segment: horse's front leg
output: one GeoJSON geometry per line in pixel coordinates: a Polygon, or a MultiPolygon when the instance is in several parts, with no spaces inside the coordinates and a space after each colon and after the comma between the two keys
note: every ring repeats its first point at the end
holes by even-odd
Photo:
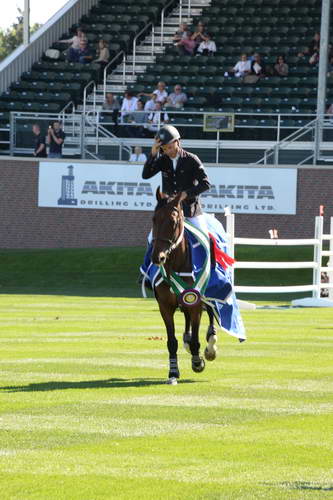
{"type": "Polygon", "coordinates": [[[215,359],[217,354],[217,345],[216,347],[217,339],[216,328],[214,324],[214,315],[213,311],[211,307],[207,306],[207,313],[209,317],[209,324],[206,335],[207,345],[205,349],[204,353],[206,360],[211,361],[215,359]]]}
{"type": "Polygon", "coordinates": [[[185,308],[184,312],[185,320],[185,330],[183,334],[183,345],[185,350],[189,353],[190,353],[191,330],[191,317],[189,312],[185,308]]]}
{"type": "Polygon", "coordinates": [[[174,316],[176,306],[169,303],[165,304],[159,301],[159,306],[160,312],[165,324],[167,333],[167,345],[169,353],[169,366],[168,383],[173,385],[177,384],[177,379],[180,378],[180,374],[178,366],[177,353],[178,347],[178,343],[177,339],[175,335],[174,316]]]}
{"type": "Polygon", "coordinates": [[[192,370],[198,373],[203,371],[205,367],[205,363],[204,359],[200,355],[200,351],[199,332],[201,316],[202,311],[201,306],[197,307],[194,307],[189,311],[191,319],[191,326],[192,332],[190,344],[190,349],[192,356],[192,370]]]}

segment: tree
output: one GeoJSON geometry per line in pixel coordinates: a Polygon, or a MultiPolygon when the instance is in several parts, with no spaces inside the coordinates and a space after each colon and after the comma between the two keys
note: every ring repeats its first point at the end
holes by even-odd
{"type": "MultiPolygon", "coordinates": [[[[10,27],[5,30],[0,30],[0,62],[4,59],[19,46],[23,43],[23,11],[18,8],[18,13],[16,21],[10,27]]],[[[42,26],[36,22],[34,25],[30,27],[30,32],[31,34],[38,30],[42,26]]]]}

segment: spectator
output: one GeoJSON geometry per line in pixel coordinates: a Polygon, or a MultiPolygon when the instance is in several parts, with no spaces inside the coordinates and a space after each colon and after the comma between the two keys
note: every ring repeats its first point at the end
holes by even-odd
{"type": "Polygon", "coordinates": [[[194,48],[194,52],[196,52],[201,43],[207,41],[207,33],[206,33],[204,24],[200,21],[199,21],[197,26],[194,32],[191,36],[192,42],[193,40],[195,44],[194,48]]]}
{"type": "Polygon", "coordinates": [[[265,75],[265,68],[260,55],[258,52],[253,55],[253,59],[250,63],[250,72],[254,75],[258,76],[259,77],[264,77],[265,75]]]}
{"type": "Polygon", "coordinates": [[[160,126],[166,124],[169,120],[168,114],[166,112],[162,112],[162,106],[160,102],[156,102],[155,109],[148,117],[149,127],[148,125],[148,130],[155,132],[159,130],[160,126]]]}
{"type": "Polygon", "coordinates": [[[71,62],[77,62],[77,54],[80,48],[80,41],[83,40],[87,40],[85,33],[83,32],[81,28],[77,28],[77,30],[76,35],[69,39],[61,40],[57,43],[66,43],[71,44],[68,51],[68,61],[71,62]]]}
{"type": "Polygon", "coordinates": [[[189,30],[188,25],[185,23],[181,23],[177,31],[173,37],[173,41],[174,41],[176,46],[178,42],[179,42],[184,38],[185,38],[187,33],[189,30]]]}
{"type": "Polygon", "coordinates": [[[185,37],[183,38],[176,44],[181,55],[193,55],[196,46],[195,42],[192,38],[190,31],[186,32],[185,37]]]}
{"type": "Polygon", "coordinates": [[[80,42],[80,47],[78,53],[78,62],[82,64],[88,64],[92,62],[93,58],[93,54],[90,48],[89,48],[87,40],[81,39],[80,42]]]}
{"type": "Polygon", "coordinates": [[[246,54],[241,54],[240,59],[236,64],[231,71],[232,72],[234,73],[236,77],[243,77],[251,72],[251,61],[249,61],[246,54]]]}
{"type": "MultiPolygon", "coordinates": [[[[144,108],[144,112],[145,111],[148,113],[155,110],[155,106],[157,97],[157,94],[153,93],[148,95],[150,96],[150,99],[146,101],[144,108]]],[[[141,95],[140,93],[139,95],[141,95]]]]}
{"type": "Polygon", "coordinates": [[[132,137],[145,137],[145,133],[144,126],[146,122],[146,114],[144,111],[144,105],[141,100],[137,100],[136,110],[131,113],[128,118],[128,123],[131,123],[131,126],[126,127],[128,134],[132,137]]]}
{"type": "Polygon", "coordinates": [[[183,92],[182,89],[181,85],[177,84],[174,88],[174,92],[170,93],[167,99],[167,101],[165,105],[167,107],[178,108],[182,108],[186,102],[187,101],[187,97],[186,93],[183,92]]]}
{"type": "Polygon", "coordinates": [[[109,61],[110,57],[110,53],[109,51],[107,42],[105,40],[101,39],[98,43],[98,48],[97,52],[98,58],[93,61],[94,63],[98,63],[100,65],[99,76],[99,81],[103,83],[104,77],[104,70],[109,61]]]}
{"type": "Polygon", "coordinates": [[[276,60],[276,62],[274,66],[274,73],[278,76],[288,76],[288,72],[289,70],[288,65],[285,61],[285,57],[283,55],[279,55],[276,60]]]}
{"type": "Polygon", "coordinates": [[[327,77],[332,77],[333,73],[333,56],[330,56],[329,59],[327,67],[328,74],[327,72],[327,77]]]}
{"type": "Polygon", "coordinates": [[[158,81],[157,87],[153,92],[153,94],[156,94],[156,104],[157,102],[161,104],[161,106],[165,104],[166,100],[167,100],[168,94],[166,90],[166,86],[165,82],[161,81],[159,83],[158,81]]]}
{"type": "Polygon", "coordinates": [[[137,106],[138,98],[134,96],[132,92],[128,91],[125,91],[124,96],[124,97],[121,108],[121,119],[122,123],[127,120],[128,116],[132,114],[135,110],[136,112],[137,106]]]}
{"type": "Polygon", "coordinates": [[[119,101],[117,99],[112,93],[107,93],[106,95],[106,99],[103,104],[102,107],[102,115],[103,121],[107,122],[111,114],[111,118],[115,125],[117,126],[118,122],[118,118],[120,107],[119,101]]]}
{"type": "Polygon", "coordinates": [[[313,64],[319,60],[320,40],[320,33],[316,32],[313,37],[305,51],[303,52],[298,53],[298,57],[310,56],[309,57],[309,64],[313,64]]]}
{"type": "Polygon", "coordinates": [[[34,150],[33,155],[36,157],[43,158],[47,157],[46,146],[46,142],[45,137],[41,135],[41,130],[39,125],[35,123],[32,127],[32,129],[34,136],[34,150]]]}
{"type": "Polygon", "coordinates": [[[134,151],[130,156],[129,161],[132,162],[136,162],[145,163],[147,159],[146,155],[142,152],[142,147],[138,146],[137,145],[134,149],[134,151]]]}
{"type": "Polygon", "coordinates": [[[211,56],[215,54],[216,52],[216,45],[214,41],[211,38],[210,34],[206,34],[206,40],[201,42],[198,48],[197,49],[197,54],[195,55],[206,55],[211,56]]]}
{"type": "Polygon", "coordinates": [[[59,121],[55,121],[49,126],[48,133],[49,154],[48,155],[49,158],[62,158],[62,149],[65,138],[65,134],[61,128],[61,125],[59,121]]]}

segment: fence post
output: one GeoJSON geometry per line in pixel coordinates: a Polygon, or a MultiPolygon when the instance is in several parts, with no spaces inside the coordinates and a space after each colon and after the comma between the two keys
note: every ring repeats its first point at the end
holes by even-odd
{"type": "MultiPolygon", "coordinates": [[[[331,217],[330,220],[330,235],[331,237],[329,245],[329,250],[331,254],[328,261],[328,266],[333,267],[333,253],[332,255],[333,249],[333,237],[332,239],[333,233],[333,217],[331,217]]],[[[333,284],[333,270],[331,270],[327,273],[329,280],[329,284],[333,284]]],[[[329,288],[329,297],[327,297],[331,300],[333,300],[333,288],[329,288]]]]}
{"type": "Polygon", "coordinates": [[[320,242],[314,245],[314,261],[317,265],[313,270],[313,284],[315,287],[312,293],[312,298],[320,299],[321,291],[321,271],[322,261],[323,229],[323,216],[316,216],[315,221],[315,232],[314,237],[320,242]]]}

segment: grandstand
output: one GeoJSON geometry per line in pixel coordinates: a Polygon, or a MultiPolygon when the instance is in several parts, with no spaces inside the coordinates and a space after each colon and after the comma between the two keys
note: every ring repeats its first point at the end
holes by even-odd
{"type": "MultiPolygon", "coordinates": [[[[98,117],[106,91],[121,96],[127,88],[135,93],[152,91],[159,80],[165,81],[169,90],[178,82],[190,98],[184,110],[169,113],[171,123],[176,125],[187,139],[196,140],[206,159],[212,160],[218,147],[215,133],[203,131],[203,113],[235,113],[236,131],[223,137],[226,161],[256,161],[263,156],[263,152],[282,140],[280,161],[290,163],[313,161],[312,154],[318,83],[318,65],[309,66],[307,58],[300,56],[306,49],[314,33],[320,29],[321,0],[253,0],[250,5],[244,0],[122,0],[90,0],[85,4],[72,0],[32,39],[34,50],[30,66],[17,74],[12,81],[8,80],[9,67],[15,63],[15,53],[8,65],[5,60],[0,67],[0,72],[4,74],[0,104],[0,133],[3,152],[28,153],[31,122],[39,118],[47,120],[55,116],[61,117],[67,130],[66,155],[99,158],[101,153],[105,158],[125,157],[135,140],[123,137],[121,127],[116,133],[102,126],[98,117]],[[78,25],[82,27],[92,45],[102,38],[109,43],[111,58],[105,72],[104,84],[97,81],[99,65],[67,62],[65,46],[58,43],[59,39],[70,36],[78,25]],[[258,52],[262,55],[265,65],[272,66],[279,54],[284,54],[289,66],[288,77],[266,76],[254,84],[247,84],[232,76],[224,76],[243,51],[249,55],[258,52]],[[179,55],[171,37],[182,20],[194,26],[199,20],[203,21],[216,42],[218,50],[214,57],[179,55]],[[295,135],[291,148],[284,148],[283,139],[296,130],[301,130],[300,135],[295,135]],[[56,61],[46,56],[45,51],[51,47],[62,52],[56,61]],[[84,129],[86,147],[82,149],[81,129],[84,129]],[[73,12],[74,4],[81,4],[80,10],[73,12]]],[[[328,104],[333,92],[328,84],[327,95],[328,104]]],[[[150,143],[148,138],[143,145],[150,143]]],[[[16,59],[22,58],[22,52],[16,59]]]]}

